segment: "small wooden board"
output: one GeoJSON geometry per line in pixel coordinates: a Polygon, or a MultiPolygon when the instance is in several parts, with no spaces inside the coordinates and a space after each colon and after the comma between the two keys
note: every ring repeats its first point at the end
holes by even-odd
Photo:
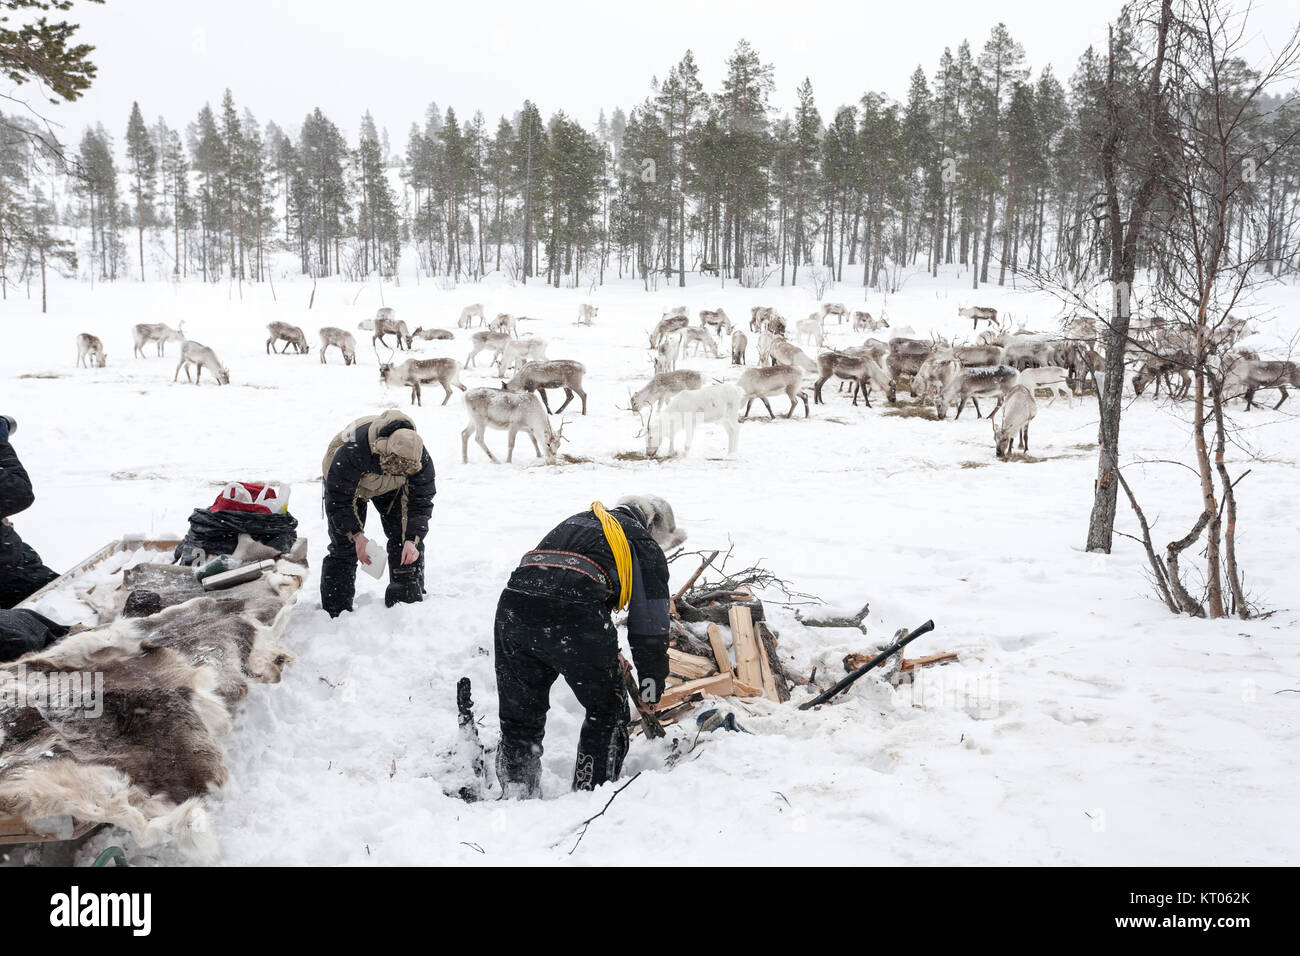
{"type": "Polygon", "coordinates": [[[732,667],[731,658],[719,625],[710,622],[707,629],[708,635],[718,669],[720,673],[732,673],[732,667]]]}
{"type": "Polygon", "coordinates": [[[12,845],[16,844],[54,842],[79,839],[103,824],[95,822],[89,822],[72,819],[72,833],[67,836],[32,831],[28,824],[21,817],[11,816],[0,816],[0,845],[12,845]]]}
{"type": "Polygon", "coordinates": [[[754,629],[752,617],[750,609],[742,606],[733,606],[728,610],[736,659],[736,676],[741,682],[754,687],[763,687],[763,678],[761,660],[761,647],[754,629]]]}
{"type": "Polygon", "coordinates": [[[673,648],[668,648],[669,674],[688,679],[696,679],[720,673],[714,661],[705,657],[684,652],[673,648]]]}
{"type": "Polygon", "coordinates": [[[125,551],[142,550],[160,552],[172,552],[180,543],[180,539],[121,539],[105,545],[75,565],[55,579],[17,604],[15,609],[30,608],[43,596],[80,577],[113,555],[125,551]]]}
{"type": "Polygon", "coordinates": [[[726,673],[684,682],[665,691],[656,707],[657,710],[664,710],[676,705],[694,693],[701,692],[719,696],[731,696],[733,692],[733,679],[730,673],[726,673]]]}

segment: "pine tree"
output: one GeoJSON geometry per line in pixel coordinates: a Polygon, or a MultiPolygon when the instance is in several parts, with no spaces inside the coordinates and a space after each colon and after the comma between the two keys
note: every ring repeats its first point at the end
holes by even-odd
{"type": "Polygon", "coordinates": [[[138,248],[141,282],[145,281],[145,262],[143,236],[146,225],[153,223],[150,206],[153,200],[157,173],[158,157],[154,142],[146,125],[137,101],[132,107],[126,133],[126,153],[130,166],[136,200],[136,222],[138,234],[138,248]]]}

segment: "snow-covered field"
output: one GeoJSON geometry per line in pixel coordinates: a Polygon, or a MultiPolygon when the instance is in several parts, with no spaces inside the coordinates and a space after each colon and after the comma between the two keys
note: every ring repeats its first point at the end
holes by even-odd
{"type": "MultiPolygon", "coordinates": [[[[254,685],[226,742],[232,782],[209,802],[223,862],[235,864],[667,863],[683,859],[754,863],[1163,864],[1292,863],[1300,849],[1293,796],[1300,781],[1300,693],[1300,650],[1296,403],[1242,415],[1258,457],[1242,486],[1239,549],[1250,593],[1275,614],[1262,620],[1211,623],[1172,618],[1147,590],[1139,546],[1120,538],[1111,557],[1081,552],[1095,467],[1096,404],[1040,401],[1028,460],[995,461],[988,422],[900,416],[881,399],[867,411],[832,388],[810,419],[747,422],[731,459],[719,426],[702,426],[687,460],[619,460],[643,448],[627,392],[651,374],[645,334],[666,307],[722,308],[743,324],[753,304],[775,304],[792,322],[816,306],[808,290],[748,290],[704,278],[683,291],[614,282],[592,293],[490,282],[449,291],[407,278],[382,296],[409,325],[452,327],[463,305],[538,317],[520,329],[549,339],[549,354],[586,363],[590,414],[565,410],[566,463],[547,468],[521,436],[514,465],[491,465],[475,445],[461,464],[461,394],[443,408],[437,386],[413,412],[439,470],[425,604],[384,610],[381,583],[360,575],[356,613],[331,621],[318,607],[316,574],[326,541],[319,505],[321,456],[330,437],[352,419],[408,400],[380,383],[368,334],[358,332],[360,365],[318,364],[316,330],[328,324],[353,329],[380,304],[378,286],[319,282],[309,311],[310,283],[277,280],[276,288],[148,284],[55,284],[48,317],[21,298],[0,304],[0,409],[21,421],[13,441],[36,484],[38,503],[14,523],[53,568],[63,568],[123,533],[177,534],[227,479],[276,479],[293,484],[291,508],[312,545],[313,571],[285,638],[298,659],[279,686],[254,685]],[[637,491],[669,497],[694,549],[734,548],[735,567],[760,561],[796,587],[842,607],[870,602],[873,641],[933,617],[938,627],[908,653],[959,652],[961,662],[926,672],[919,688],[863,680],[837,704],[807,713],[765,702],[732,706],[751,735],[714,733],[671,770],[664,765],[667,743],[635,738],[624,775],[644,771],[570,853],[577,824],[602,808],[612,792],[568,792],[581,709],[559,681],[546,736],[544,801],[469,804],[443,794],[460,784],[454,690],[458,677],[470,676],[486,742],[497,735],[491,644],[494,602],[511,568],[554,522],[588,505],[637,491]],[[178,355],[132,359],[130,325],[183,320],[187,335],[213,347],[230,370],[231,386],[172,384],[178,355]],[[265,355],[265,324],[275,319],[303,325],[314,348],[308,357],[265,355]],[[99,334],[109,354],[105,370],[74,369],[75,333],[99,334]],[[579,302],[600,306],[595,327],[575,325],[579,302]]],[[[884,306],[892,323],[969,336],[958,305],[993,305],[1033,328],[1052,325],[1057,306],[1035,293],[968,289],[969,276],[915,277],[884,306]]],[[[1172,464],[1129,468],[1161,544],[1183,534],[1199,507],[1194,480],[1172,464]]],[[[1142,398],[1124,416],[1123,459],[1190,459],[1183,412],[1142,398]]],[[[857,631],[809,630],[775,608],[781,650],[796,671],[840,673],[843,654],[867,649],[857,631]]],[[[1259,340],[1282,343],[1300,327],[1300,290],[1275,288],[1263,300],[1273,317],[1259,340]]],[[[880,314],[881,298],[848,286],[825,297],[880,314]]],[[[467,333],[424,345],[419,354],[466,357],[467,333]]],[[[718,379],[737,376],[726,359],[682,362],[718,379]]],[[[175,850],[128,848],[134,863],[179,861],[175,850]]],[[[484,368],[463,373],[467,386],[498,384],[484,368]]],[[[86,854],[125,838],[119,831],[92,840],[86,854]]],[[[673,565],[678,584],[695,566],[689,557],[673,565]]],[[[833,344],[863,338],[831,325],[833,344]]],[[[504,460],[504,433],[486,439],[504,460]]]]}

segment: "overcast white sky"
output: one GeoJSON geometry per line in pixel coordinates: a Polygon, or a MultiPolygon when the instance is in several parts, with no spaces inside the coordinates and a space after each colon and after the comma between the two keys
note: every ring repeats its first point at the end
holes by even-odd
{"type": "MultiPolygon", "coordinates": [[[[968,39],[977,53],[995,22],[1002,21],[1024,47],[1034,74],[1047,62],[1066,80],[1084,48],[1105,43],[1106,24],[1122,6],[1120,0],[995,0],[918,0],[889,6],[839,0],[558,0],[548,3],[501,0],[496,3],[359,0],[110,0],[102,7],[77,4],[81,41],[96,45],[97,81],[80,102],[43,110],[74,141],[85,124],[99,120],[120,139],[134,99],[150,121],[160,114],[183,129],[206,100],[216,105],[226,87],[264,123],[269,119],[292,128],[317,104],[351,136],[366,108],[390,131],[395,151],[403,150],[410,122],[421,118],[430,99],[467,117],[482,108],[492,127],[498,115],[511,115],[527,96],[548,116],[559,108],[590,125],[600,108],[631,107],[646,97],[651,75],[663,76],[688,47],[694,51],[707,90],[717,90],[729,51],[744,36],[775,69],[777,108],[788,109],[797,82],[810,76],[824,120],[871,88],[902,99],[916,64],[932,75],[943,48],[968,39]]],[[[1252,32],[1265,41],[1286,31],[1298,19],[1296,0],[1257,0],[1252,32]]]]}

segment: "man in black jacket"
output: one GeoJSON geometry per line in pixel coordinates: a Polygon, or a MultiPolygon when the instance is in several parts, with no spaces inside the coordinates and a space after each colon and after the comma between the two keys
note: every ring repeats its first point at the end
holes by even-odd
{"type": "Polygon", "coordinates": [[[35,500],[31,482],[8,439],[18,426],[13,418],[0,415],[0,608],[9,609],[57,577],[57,573],[45,566],[36,552],[24,542],[9,522],[9,517],[30,507],[35,500]]]}
{"type": "Polygon", "coordinates": [[[390,578],[385,597],[385,606],[422,601],[424,592],[424,551],[435,491],[434,465],[410,417],[394,410],[354,421],[330,443],[322,465],[325,507],[330,545],[321,570],[321,605],[333,618],[352,607],[358,561],[370,564],[364,528],[368,501],[378,509],[386,539],[390,578]]]}
{"type": "Polygon", "coordinates": [[[587,712],[580,735],[572,787],[586,791],[618,777],[629,743],[629,716],[612,613],[625,603],[628,608],[628,635],[643,703],[657,704],[668,675],[669,577],[664,548],[673,548],[684,539],[667,502],[652,495],[625,499],[607,513],[600,505],[564,520],[523,557],[500,597],[495,620],[495,655],[501,736],[495,769],[506,796],[540,796],[541,758],[550,687],[561,674],[587,712]]]}

